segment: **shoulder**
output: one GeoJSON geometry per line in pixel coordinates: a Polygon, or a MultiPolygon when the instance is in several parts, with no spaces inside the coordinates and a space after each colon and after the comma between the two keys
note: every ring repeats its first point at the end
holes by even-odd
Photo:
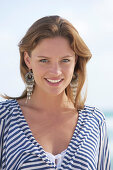
{"type": "Polygon", "coordinates": [[[16,100],[14,99],[10,99],[5,101],[0,102],[0,119],[3,119],[8,118],[6,117],[11,115],[11,111],[12,111],[16,104],[16,100]]]}
{"type": "Polygon", "coordinates": [[[82,109],[83,114],[91,119],[92,118],[94,120],[100,125],[104,122],[105,122],[105,118],[104,113],[100,111],[97,107],[86,105],[85,104],[83,111],[82,109]]]}

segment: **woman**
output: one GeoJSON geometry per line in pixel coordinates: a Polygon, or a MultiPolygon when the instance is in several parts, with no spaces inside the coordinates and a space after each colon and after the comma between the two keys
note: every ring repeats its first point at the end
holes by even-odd
{"type": "Polygon", "coordinates": [[[26,85],[26,89],[21,96],[17,98],[5,97],[9,100],[0,103],[1,149],[1,168],[6,170],[29,169],[60,169],[58,170],[67,169],[85,170],[89,169],[97,170],[110,169],[110,163],[108,145],[108,140],[106,130],[106,124],[104,116],[97,108],[86,106],[85,104],[86,93],[83,93],[83,89],[86,78],[86,64],[91,57],[91,53],[75,28],[66,20],[58,16],[49,16],[37,20],[29,29],[19,44],[20,56],[20,69],[22,78],[26,85]]]}

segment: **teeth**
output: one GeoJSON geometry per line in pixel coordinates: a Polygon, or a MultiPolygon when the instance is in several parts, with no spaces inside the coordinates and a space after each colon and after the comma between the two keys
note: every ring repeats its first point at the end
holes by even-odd
{"type": "Polygon", "coordinates": [[[59,80],[55,80],[47,79],[49,82],[56,83],[61,81],[61,79],[59,80]]]}

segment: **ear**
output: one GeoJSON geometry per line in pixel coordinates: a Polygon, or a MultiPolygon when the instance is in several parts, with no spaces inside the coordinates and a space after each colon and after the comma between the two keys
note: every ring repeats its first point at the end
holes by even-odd
{"type": "Polygon", "coordinates": [[[24,53],[24,59],[25,63],[30,70],[31,68],[31,59],[26,51],[24,53]]]}

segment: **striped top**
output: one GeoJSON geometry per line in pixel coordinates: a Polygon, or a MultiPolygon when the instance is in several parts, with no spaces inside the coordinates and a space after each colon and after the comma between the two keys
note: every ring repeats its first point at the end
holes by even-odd
{"type": "Polygon", "coordinates": [[[80,110],[79,113],[78,121],[71,140],[69,144],[66,152],[60,167],[58,169],[53,162],[51,162],[43,148],[34,138],[30,129],[25,119],[21,109],[18,103],[15,99],[10,99],[12,100],[7,100],[0,103],[0,169],[5,170],[37,170],[35,169],[46,170],[46,169],[53,170],[55,169],[60,170],[110,170],[110,161],[108,145],[108,141],[106,127],[105,117],[97,108],[88,106],[84,106],[84,109],[80,110]]]}

